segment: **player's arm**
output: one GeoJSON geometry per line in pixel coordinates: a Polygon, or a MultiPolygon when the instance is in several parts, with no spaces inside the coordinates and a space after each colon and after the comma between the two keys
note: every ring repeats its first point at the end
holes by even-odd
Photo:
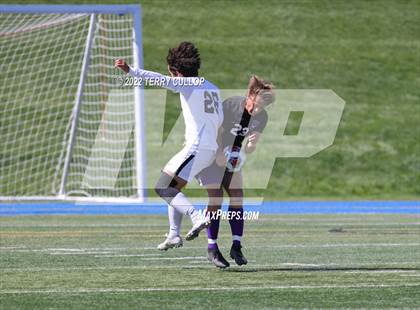
{"type": "Polygon", "coordinates": [[[261,135],[261,133],[255,131],[250,134],[248,138],[247,143],[245,146],[245,153],[249,154],[255,151],[256,147],[261,135]]]}
{"type": "Polygon", "coordinates": [[[176,86],[173,81],[173,77],[166,76],[156,72],[145,70],[138,68],[133,68],[128,65],[123,59],[117,59],[114,64],[116,68],[120,69],[124,72],[134,77],[149,79],[154,79],[160,81],[165,81],[164,83],[160,83],[161,86],[175,92],[180,92],[182,86],[176,86]]]}

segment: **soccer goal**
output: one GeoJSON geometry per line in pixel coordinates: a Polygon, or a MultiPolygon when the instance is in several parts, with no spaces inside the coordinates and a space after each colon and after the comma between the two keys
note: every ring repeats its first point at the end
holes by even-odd
{"type": "Polygon", "coordinates": [[[139,5],[0,5],[0,103],[0,200],[42,200],[145,201],[146,169],[142,88],[122,88],[119,84],[121,73],[112,66],[115,58],[124,58],[129,63],[142,67],[141,11],[139,5]]]}

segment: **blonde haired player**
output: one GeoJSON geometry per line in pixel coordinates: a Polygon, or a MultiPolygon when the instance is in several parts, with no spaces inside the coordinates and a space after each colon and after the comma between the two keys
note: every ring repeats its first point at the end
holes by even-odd
{"type": "MultiPolygon", "coordinates": [[[[265,109],[269,105],[274,102],[275,98],[272,84],[254,75],[250,79],[246,96],[235,96],[227,99],[223,102],[224,120],[220,132],[218,153],[215,162],[201,172],[197,177],[201,185],[206,187],[209,197],[208,212],[217,215],[223,200],[223,189],[227,192],[229,199],[229,211],[232,215],[229,220],[232,236],[232,245],[230,251],[230,256],[240,266],[248,263],[241,250],[241,240],[244,230],[243,207],[243,179],[241,168],[244,163],[244,154],[249,154],[255,151],[258,142],[268,120],[268,114],[265,109]],[[247,137],[246,143],[242,144],[247,137]]],[[[212,216],[208,231],[208,258],[216,267],[225,268],[229,266],[229,262],[225,259],[218,248],[217,241],[220,220],[219,216],[212,216]]]]}

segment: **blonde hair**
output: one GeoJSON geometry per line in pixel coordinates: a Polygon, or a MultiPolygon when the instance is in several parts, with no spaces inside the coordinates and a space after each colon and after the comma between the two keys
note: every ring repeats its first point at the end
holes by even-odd
{"type": "Polygon", "coordinates": [[[248,95],[251,95],[260,96],[260,97],[265,105],[269,105],[275,101],[275,95],[273,89],[274,88],[273,84],[269,82],[262,79],[255,75],[252,75],[249,81],[248,88],[248,95]]]}

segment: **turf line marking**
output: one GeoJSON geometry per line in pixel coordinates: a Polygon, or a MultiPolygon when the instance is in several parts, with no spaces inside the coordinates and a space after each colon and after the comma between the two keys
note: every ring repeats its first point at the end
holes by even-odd
{"type": "Polygon", "coordinates": [[[21,248],[10,251],[11,252],[49,252],[56,253],[61,251],[64,252],[85,253],[87,252],[85,251],[109,251],[107,252],[121,251],[133,249],[144,249],[142,248],[50,248],[32,249],[28,248],[22,249],[24,248],[21,248]]]}
{"type": "Polygon", "coordinates": [[[70,252],[72,251],[77,252],[84,251],[83,249],[71,248],[54,248],[53,251],[61,251],[70,252]]]}
{"type": "Polygon", "coordinates": [[[403,274],[400,276],[407,277],[420,277],[420,274],[403,274]]]}
{"type": "MultiPolygon", "coordinates": [[[[402,225],[400,226],[409,225],[419,225],[420,222],[405,222],[391,221],[387,218],[369,218],[365,219],[357,218],[337,218],[333,220],[329,219],[318,219],[296,218],[284,218],[272,217],[264,218],[259,219],[260,222],[283,222],[289,224],[297,222],[305,223],[305,222],[321,224],[328,225],[363,225],[361,226],[368,225],[402,225]]],[[[417,219],[419,217],[414,215],[413,219],[417,219]]]]}
{"type": "MultiPolygon", "coordinates": [[[[108,271],[115,270],[134,270],[138,269],[155,270],[167,269],[171,270],[194,269],[216,269],[212,264],[202,264],[202,260],[191,261],[192,264],[201,263],[202,265],[198,266],[172,265],[153,266],[147,265],[119,266],[112,266],[78,267],[39,267],[17,268],[4,268],[0,270],[3,272],[44,272],[59,271],[63,272],[80,271],[87,271],[104,270],[108,271]]],[[[263,269],[276,268],[283,269],[287,266],[297,265],[293,263],[283,263],[285,264],[271,265],[267,265],[255,264],[248,267],[252,269],[260,268],[263,269]]],[[[374,269],[387,268],[385,267],[378,267],[375,265],[347,265],[340,267],[343,268],[353,269],[362,268],[370,268],[374,269]]],[[[418,262],[401,262],[397,263],[393,263],[381,264],[381,266],[390,266],[406,264],[418,264],[418,262]]],[[[400,267],[395,267],[395,269],[383,270],[385,273],[386,271],[393,272],[416,272],[416,270],[394,270],[400,267]]],[[[307,267],[331,267],[334,265],[328,264],[319,264],[315,266],[309,263],[307,267]]],[[[317,272],[317,270],[309,270],[302,268],[290,268],[291,271],[300,271],[317,272]]],[[[377,270],[347,270],[348,271],[353,271],[359,273],[373,272],[377,270]]],[[[346,270],[335,270],[333,269],[319,270],[321,271],[333,271],[342,272],[346,270]]],[[[420,271],[420,267],[416,267],[419,271],[420,271]]],[[[283,270],[286,272],[289,270],[283,270]]]]}
{"type": "MultiPolygon", "coordinates": [[[[300,263],[281,263],[276,267],[283,266],[287,266],[308,267],[338,267],[343,265],[341,265],[336,263],[322,264],[300,263]]],[[[411,272],[415,272],[415,270],[350,270],[348,271],[342,270],[343,272],[348,273],[392,273],[411,272]]],[[[358,268],[357,266],[347,266],[349,265],[341,267],[342,268],[358,268]]],[[[257,265],[258,267],[262,267],[266,265],[257,265]]],[[[366,268],[367,267],[359,266],[359,268],[366,268]]],[[[275,266],[268,266],[266,267],[271,267],[275,268],[275,266]]],[[[252,268],[253,266],[254,265],[249,266],[252,268]]],[[[333,268],[331,271],[335,271],[333,268]]],[[[392,264],[394,263],[390,263],[388,264],[392,264]]],[[[420,272],[420,267],[419,270],[420,272]]]]}
{"type": "Polygon", "coordinates": [[[2,227],[15,228],[27,227],[30,228],[34,227],[35,228],[70,228],[91,227],[111,227],[109,228],[116,227],[166,227],[169,225],[165,224],[84,224],[77,224],[73,225],[69,224],[42,224],[38,225],[34,224],[3,224],[2,227]]]}
{"type": "MultiPolygon", "coordinates": [[[[245,246],[245,248],[253,249],[256,248],[331,248],[354,247],[405,247],[403,246],[412,247],[419,247],[420,243],[348,243],[346,244],[292,244],[278,245],[256,246],[245,246]]],[[[54,252],[61,251],[68,252],[72,251],[76,252],[89,251],[114,251],[137,250],[156,250],[156,247],[117,247],[113,248],[109,247],[99,248],[98,247],[92,248],[47,248],[35,249],[16,247],[8,247],[4,248],[0,248],[0,250],[7,250],[11,252],[54,252]]],[[[178,250],[203,249],[203,246],[188,246],[177,249],[178,250]]]]}
{"type": "Polygon", "coordinates": [[[261,290],[294,290],[317,289],[352,289],[375,288],[397,288],[420,287],[420,283],[418,284],[383,284],[377,285],[369,284],[347,285],[295,285],[285,286],[287,285],[279,286],[252,286],[230,287],[192,287],[188,288],[184,287],[176,288],[155,287],[147,288],[89,288],[63,289],[45,289],[23,290],[0,290],[0,294],[50,294],[54,293],[63,294],[94,293],[128,293],[143,292],[182,291],[238,291],[261,290]]]}
{"type": "Polygon", "coordinates": [[[301,263],[282,263],[278,265],[285,266],[295,266],[318,267],[338,266],[339,264],[334,263],[326,264],[319,264],[301,263]]]}
{"type": "Polygon", "coordinates": [[[64,252],[51,252],[47,254],[51,255],[89,255],[106,254],[111,254],[114,252],[106,251],[97,251],[93,252],[68,252],[70,253],[64,252]]]}
{"type": "MultiPolygon", "coordinates": [[[[398,274],[401,273],[401,276],[407,276],[407,275],[403,275],[403,273],[415,273],[418,271],[414,270],[362,270],[358,271],[344,271],[344,273],[349,274],[369,273],[375,274],[390,273],[394,273],[398,274]]],[[[408,275],[410,276],[412,276],[413,275],[408,275]]],[[[420,269],[419,270],[420,272],[420,269]]],[[[420,277],[420,274],[419,275],[420,277]]]]}
{"type": "Polygon", "coordinates": [[[144,260],[200,260],[207,259],[207,257],[201,256],[187,256],[185,257],[165,257],[147,258],[142,259],[144,260]]]}
{"type": "MultiPolygon", "coordinates": [[[[267,218],[265,219],[259,219],[258,222],[282,222],[290,224],[294,222],[299,222],[306,223],[304,222],[315,223],[314,228],[333,226],[350,226],[350,228],[358,227],[359,228],[367,226],[395,226],[398,228],[403,228],[406,226],[419,226],[420,222],[378,222],[377,220],[372,222],[367,221],[363,222],[352,220],[348,220],[344,219],[342,220],[328,221],[324,220],[296,219],[291,220],[285,219],[267,218]]],[[[106,228],[135,227],[151,227],[155,228],[160,227],[167,227],[167,224],[113,224],[109,223],[99,224],[66,224],[2,224],[2,228],[87,228],[102,227],[106,228]]]]}
{"type": "Polygon", "coordinates": [[[285,247],[290,248],[331,248],[340,247],[338,248],[345,247],[390,247],[411,246],[420,246],[420,243],[377,243],[367,244],[357,243],[354,243],[350,244],[331,244],[309,245],[288,245],[266,246],[259,246],[257,247],[266,248],[274,247],[277,248],[281,248],[285,247]]]}
{"type": "MultiPolygon", "coordinates": [[[[150,270],[173,269],[178,269],[176,270],[186,269],[203,268],[201,269],[212,268],[216,268],[212,265],[194,266],[172,265],[168,266],[168,265],[159,266],[141,265],[136,265],[134,266],[111,266],[89,267],[54,267],[50,268],[46,267],[24,268],[4,268],[0,270],[3,272],[40,272],[47,271],[45,272],[56,271],[66,272],[75,271],[93,271],[97,270],[101,271],[106,270],[104,271],[119,270],[134,270],[138,269],[143,270],[150,270]]],[[[202,261],[199,262],[202,263],[202,261]]]]}
{"type": "Polygon", "coordinates": [[[96,255],[93,257],[100,258],[106,258],[123,257],[147,257],[160,256],[163,254],[111,254],[109,255],[96,255]]]}

